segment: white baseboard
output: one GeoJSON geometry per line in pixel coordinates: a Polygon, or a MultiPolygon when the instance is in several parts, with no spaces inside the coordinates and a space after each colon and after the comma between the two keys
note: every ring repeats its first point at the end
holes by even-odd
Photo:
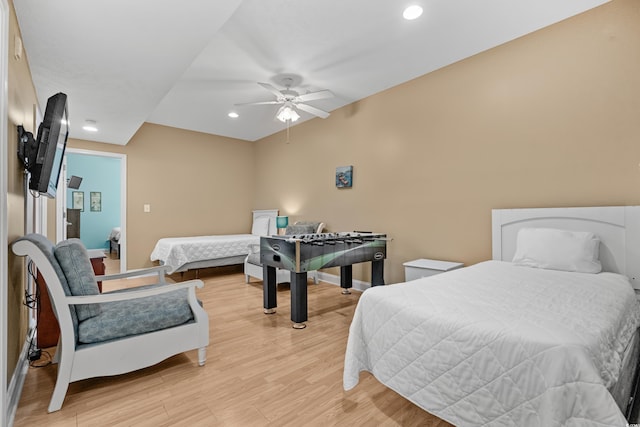
{"type": "MultiPolygon", "coordinates": [[[[340,286],[340,276],[319,271],[318,274],[318,280],[331,284],[335,285],[340,286]]],[[[371,283],[354,279],[352,281],[352,289],[362,292],[367,289],[371,287],[371,283]]]]}
{"type": "Polygon", "coordinates": [[[7,392],[8,404],[7,409],[8,411],[7,416],[8,424],[9,426],[13,425],[14,418],[16,413],[29,366],[29,352],[30,344],[35,334],[35,329],[32,328],[28,333],[10,382],[7,392]]]}

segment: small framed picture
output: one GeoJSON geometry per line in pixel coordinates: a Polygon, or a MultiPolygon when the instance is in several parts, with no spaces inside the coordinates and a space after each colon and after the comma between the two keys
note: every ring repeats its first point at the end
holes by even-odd
{"type": "Polygon", "coordinates": [[[336,168],[336,188],[348,188],[352,187],[353,171],[353,166],[344,166],[336,168]]]}
{"type": "Polygon", "coordinates": [[[90,211],[93,212],[101,212],[101,192],[90,192],[90,211]]]}
{"type": "Polygon", "coordinates": [[[72,194],[72,208],[75,209],[79,209],[82,213],[84,210],[84,192],[80,191],[73,191],[72,194]]]}

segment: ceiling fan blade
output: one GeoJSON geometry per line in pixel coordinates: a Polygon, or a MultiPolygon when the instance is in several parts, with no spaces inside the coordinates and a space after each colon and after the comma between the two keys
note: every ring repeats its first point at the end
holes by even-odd
{"type": "Polygon", "coordinates": [[[306,102],[316,100],[324,99],[334,97],[334,95],[331,91],[327,90],[322,90],[320,91],[303,94],[298,96],[297,99],[298,100],[302,102],[306,102]]]}
{"type": "Polygon", "coordinates": [[[272,85],[268,83],[262,83],[258,82],[258,84],[267,90],[271,92],[278,97],[278,99],[282,98],[283,95],[282,94],[279,90],[272,85]]]}
{"type": "Polygon", "coordinates": [[[295,107],[300,109],[301,110],[316,116],[323,118],[327,118],[330,114],[330,113],[324,111],[306,104],[299,103],[295,103],[295,107]]]}
{"type": "Polygon", "coordinates": [[[233,105],[237,107],[239,106],[258,105],[267,105],[280,104],[283,102],[277,101],[266,101],[262,102],[257,102],[243,103],[235,104],[233,105]]]}

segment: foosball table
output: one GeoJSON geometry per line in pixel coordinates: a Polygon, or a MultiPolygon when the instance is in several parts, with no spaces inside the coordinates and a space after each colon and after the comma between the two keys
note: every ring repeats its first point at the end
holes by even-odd
{"type": "Polygon", "coordinates": [[[269,314],[274,313],[277,306],[276,267],[290,271],[291,307],[291,318],[294,328],[301,329],[306,326],[304,322],[308,319],[307,308],[307,272],[332,267],[340,267],[340,281],[343,294],[349,294],[352,286],[352,264],[371,261],[371,286],[384,285],[384,260],[386,256],[386,234],[355,232],[341,232],[339,233],[326,233],[261,237],[260,246],[260,257],[263,268],[263,285],[264,313],[269,314]]]}

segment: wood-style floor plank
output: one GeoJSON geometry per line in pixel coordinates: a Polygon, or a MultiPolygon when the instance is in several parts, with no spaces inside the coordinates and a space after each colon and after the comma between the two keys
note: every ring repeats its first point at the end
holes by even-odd
{"type": "MultiPolygon", "coordinates": [[[[152,367],[119,376],[90,379],[72,383],[60,411],[48,415],[47,408],[55,381],[56,365],[29,369],[14,423],[15,427],[30,426],[331,426],[337,425],[372,426],[422,426],[443,427],[451,425],[422,410],[381,384],[371,375],[362,373],[360,385],[346,393],[342,388],[342,370],[349,325],[360,294],[342,295],[339,287],[323,283],[316,285],[309,282],[308,295],[309,318],[306,330],[291,329],[288,285],[278,285],[278,313],[271,315],[262,314],[262,282],[244,283],[244,275],[236,269],[206,269],[199,274],[206,285],[197,291],[210,318],[210,343],[205,367],[198,367],[196,350],[172,357],[152,367]]],[[[115,287],[131,286],[142,282],[127,281],[118,283],[115,287]]],[[[188,272],[183,279],[192,278],[188,272]]]]}

